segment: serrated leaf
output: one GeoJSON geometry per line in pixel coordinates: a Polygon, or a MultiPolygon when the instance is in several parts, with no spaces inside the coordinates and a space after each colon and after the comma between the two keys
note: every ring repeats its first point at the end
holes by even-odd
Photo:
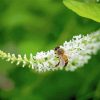
{"type": "Polygon", "coordinates": [[[93,20],[97,22],[100,22],[100,4],[98,3],[90,3],[80,2],[76,0],[64,0],[63,2],[65,5],[67,7],[79,15],[83,17],[85,17],[93,20]]]}

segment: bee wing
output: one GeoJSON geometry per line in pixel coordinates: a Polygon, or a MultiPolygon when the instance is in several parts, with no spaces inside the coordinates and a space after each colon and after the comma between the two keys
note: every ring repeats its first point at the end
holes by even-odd
{"type": "Polygon", "coordinates": [[[64,67],[65,66],[65,62],[63,58],[61,56],[60,58],[60,62],[59,66],[64,67]]]}

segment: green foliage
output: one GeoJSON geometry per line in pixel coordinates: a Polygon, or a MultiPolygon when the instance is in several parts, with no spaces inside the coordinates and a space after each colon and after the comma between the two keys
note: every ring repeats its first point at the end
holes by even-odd
{"type": "MultiPolygon", "coordinates": [[[[39,51],[44,50],[48,50],[55,47],[56,46],[63,43],[65,40],[69,40],[71,39],[73,35],[77,35],[81,33],[85,35],[86,34],[99,29],[100,27],[100,23],[96,23],[95,21],[81,17],[77,15],[71,11],[65,8],[63,4],[62,5],[62,0],[0,0],[0,49],[1,49],[8,52],[18,54],[18,53],[25,54],[25,52],[28,56],[30,52],[34,54],[39,51]]],[[[27,68],[22,68],[22,66],[17,67],[8,63],[5,63],[5,61],[0,60],[0,96],[0,100],[72,100],[76,98],[76,100],[90,100],[88,99],[100,100],[100,52],[95,56],[92,57],[94,58],[90,60],[89,63],[82,68],[74,72],[59,71],[51,72],[40,74],[36,73],[32,70],[26,67],[27,68]],[[2,81],[3,84],[1,84],[2,81]]],[[[88,0],[83,0],[86,1],[88,0]]]]}
{"type": "Polygon", "coordinates": [[[75,0],[65,0],[63,1],[66,7],[67,7],[79,15],[84,17],[89,18],[95,21],[100,22],[100,4],[93,1],[88,2],[89,1],[87,0],[87,2],[79,2],[81,1],[75,0]]]}

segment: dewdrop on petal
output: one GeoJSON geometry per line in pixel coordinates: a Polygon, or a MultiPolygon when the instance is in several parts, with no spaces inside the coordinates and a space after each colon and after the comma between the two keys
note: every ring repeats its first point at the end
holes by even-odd
{"type": "Polygon", "coordinates": [[[68,41],[65,41],[63,45],[59,46],[63,51],[64,49],[64,55],[68,57],[68,64],[65,65],[65,62],[62,62],[62,60],[65,61],[61,58],[62,56],[62,54],[59,58],[58,56],[60,55],[56,54],[55,55],[55,50],[50,50],[46,52],[39,52],[35,55],[33,56],[31,53],[29,59],[27,58],[26,53],[23,58],[21,55],[20,56],[19,54],[17,58],[14,54],[11,55],[10,53],[6,54],[6,53],[0,50],[0,58],[5,59],[10,62],[13,63],[17,63],[17,65],[21,64],[24,66],[22,67],[27,66],[38,72],[41,72],[52,71],[65,69],[67,71],[74,71],[78,68],[80,68],[84,66],[84,64],[88,63],[89,60],[89,58],[90,60],[92,55],[97,53],[98,50],[100,50],[100,29],[99,31],[89,34],[85,36],[83,35],[73,36],[72,41],[71,39],[68,43],[68,41]]]}

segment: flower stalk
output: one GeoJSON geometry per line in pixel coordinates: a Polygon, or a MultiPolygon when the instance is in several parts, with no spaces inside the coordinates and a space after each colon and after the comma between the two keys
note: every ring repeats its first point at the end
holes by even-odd
{"type": "Polygon", "coordinates": [[[34,57],[31,53],[29,58],[27,58],[26,53],[23,58],[21,55],[15,56],[15,54],[6,53],[0,50],[0,58],[5,59],[5,60],[10,62],[12,63],[16,63],[16,65],[22,64],[24,66],[22,67],[28,66],[35,70],[35,71],[42,72],[48,71],[61,70],[64,68],[65,68],[65,70],[70,71],[74,71],[74,70],[83,66],[84,66],[84,64],[88,63],[88,62],[92,55],[97,53],[98,50],[100,50],[100,29],[99,31],[89,34],[85,36],[81,35],[77,36],[74,36],[69,42],[65,41],[65,43],[59,47],[62,48],[64,50],[65,54],[68,58],[68,64],[64,67],[64,65],[62,64],[58,64],[60,65],[56,66],[59,62],[60,58],[57,57],[57,55],[54,50],[52,50],[45,52],[38,52],[34,57]]]}

